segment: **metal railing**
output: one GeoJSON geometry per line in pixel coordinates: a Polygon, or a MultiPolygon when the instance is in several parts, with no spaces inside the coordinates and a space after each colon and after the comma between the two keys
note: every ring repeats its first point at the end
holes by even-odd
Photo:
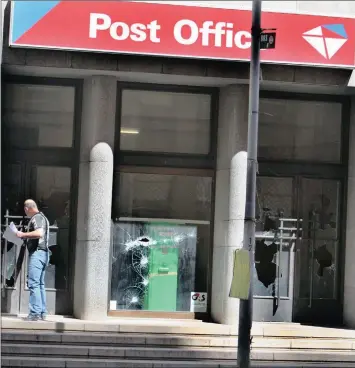
{"type": "MultiPolygon", "coordinates": [[[[27,224],[30,218],[26,216],[11,215],[7,209],[4,216],[4,222],[1,226],[1,240],[3,249],[1,263],[1,284],[2,294],[8,288],[13,288],[6,285],[8,267],[8,248],[9,242],[2,237],[4,230],[13,222],[20,231],[25,231],[27,227],[27,224]]],[[[49,236],[49,246],[56,245],[57,239],[56,235],[59,228],[55,225],[50,225],[49,228],[50,233],[49,236]]],[[[15,261],[15,267],[13,276],[16,284],[16,281],[18,276],[18,272],[15,261]]],[[[15,257],[17,258],[18,254],[18,250],[17,245],[13,244],[13,247],[15,247],[15,257]]]]}
{"type": "Polygon", "coordinates": [[[262,231],[256,232],[255,237],[256,241],[259,240],[263,240],[270,241],[276,245],[277,245],[277,253],[276,260],[277,272],[277,276],[275,280],[275,293],[276,305],[278,306],[280,302],[281,297],[280,293],[281,275],[281,253],[284,246],[288,246],[291,248],[292,243],[302,238],[302,232],[303,230],[301,226],[303,219],[285,218],[278,218],[279,225],[276,229],[267,231],[262,231]]]}

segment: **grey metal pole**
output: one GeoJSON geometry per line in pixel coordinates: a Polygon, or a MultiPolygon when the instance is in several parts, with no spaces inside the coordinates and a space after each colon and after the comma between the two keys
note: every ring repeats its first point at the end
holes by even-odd
{"type": "Polygon", "coordinates": [[[249,250],[250,258],[250,271],[251,279],[248,300],[240,300],[239,321],[238,346],[238,368],[250,368],[250,362],[251,338],[251,333],[253,310],[253,284],[254,262],[255,240],[255,211],[256,189],[257,158],[258,136],[259,89],[260,67],[260,46],[261,24],[261,0],[253,0],[252,7],[252,27],[251,31],[252,35],[250,71],[249,102],[247,162],[247,176],[246,199],[244,227],[244,234],[243,249],[249,250]]]}

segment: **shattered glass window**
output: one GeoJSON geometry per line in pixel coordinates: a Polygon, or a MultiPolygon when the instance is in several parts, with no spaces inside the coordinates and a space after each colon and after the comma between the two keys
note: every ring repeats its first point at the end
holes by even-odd
{"type": "Polygon", "coordinates": [[[113,223],[111,290],[111,310],[140,310],[174,312],[191,312],[191,293],[207,292],[210,237],[211,197],[212,178],[206,177],[136,173],[120,173],[119,187],[120,191],[114,202],[118,216],[113,223]]]}
{"type": "Polygon", "coordinates": [[[281,297],[291,296],[289,293],[290,277],[294,277],[294,291],[290,290],[296,299],[303,299],[310,302],[317,299],[335,299],[337,294],[337,269],[339,249],[339,237],[341,185],[339,181],[335,180],[304,178],[270,177],[258,176],[257,181],[257,235],[255,253],[255,264],[254,281],[255,295],[275,297],[278,286],[281,297]],[[294,218],[302,219],[300,237],[296,244],[294,275],[290,275],[290,242],[284,240],[281,253],[278,230],[281,223],[280,218],[294,218]]]}
{"type": "Polygon", "coordinates": [[[337,271],[336,267],[339,247],[339,214],[340,192],[340,182],[333,180],[302,179],[302,209],[304,221],[303,241],[297,258],[300,277],[298,289],[299,298],[326,299],[332,299],[336,298],[336,285],[337,271]]]}
{"type": "Polygon", "coordinates": [[[284,241],[282,248],[277,234],[280,224],[279,218],[292,218],[293,202],[293,179],[280,177],[257,177],[257,218],[258,216],[257,233],[260,237],[256,239],[255,254],[254,290],[255,296],[266,296],[275,297],[278,292],[277,288],[279,287],[280,296],[285,297],[289,294],[290,247],[289,241],[284,241]],[[278,254],[280,251],[280,264],[278,264],[278,254]]]}

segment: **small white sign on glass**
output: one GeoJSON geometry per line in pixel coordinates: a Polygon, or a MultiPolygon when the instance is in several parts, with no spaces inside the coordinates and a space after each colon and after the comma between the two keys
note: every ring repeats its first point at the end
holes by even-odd
{"type": "Polygon", "coordinates": [[[110,310],[117,310],[117,301],[115,300],[110,300],[110,310]]]}
{"type": "Polygon", "coordinates": [[[207,293],[195,292],[191,292],[190,301],[190,312],[201,313],[203,313],[207,312],[207,293]]]}

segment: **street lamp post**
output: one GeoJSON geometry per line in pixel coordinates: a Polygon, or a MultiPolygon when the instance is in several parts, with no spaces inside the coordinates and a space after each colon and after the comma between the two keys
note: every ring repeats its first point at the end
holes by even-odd
{"type": "Polygon", "coordinates": [[[256,188],[257,158],[258,134],[259,89],[260,71],[260,49],[261,25],[261,0],[253,0],[252,7],[252,27],[251,31],[252,37],[250,71],[249,104],[248,123],[247,169],[247,176],[246,199],[244,227],[244,234],[243,249],[248,250],[250,257],[250,280],[249,295],[247,300],[240,300],[239,321],[238,346],[238,368],[250,368],[250,362],[251,338],[251,333],[253,309],[253,284],[254,262],[255,238],[255,210],[256,188]]]}

